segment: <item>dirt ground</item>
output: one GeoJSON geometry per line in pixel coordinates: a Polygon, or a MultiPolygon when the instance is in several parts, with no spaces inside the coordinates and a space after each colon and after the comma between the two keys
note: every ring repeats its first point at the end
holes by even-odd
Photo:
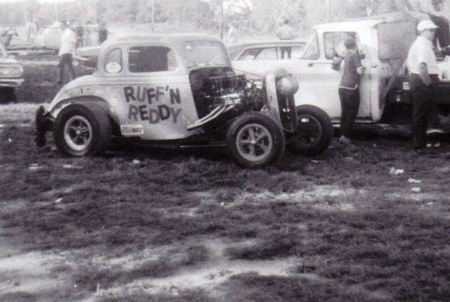
{"type": "Polygon", "coordinates": [[[242,170],[221,151],[163,151],[130,147],[112,150],[102,157],[78,159],[62,157],[51,145],[39,151],[33,144],[33,130],[30,126],[35,105],[0,105],[0,301],[86,301],[91,302],[134,301],[176,301],[265,302],[288,301],[379,302],[390,301],[413,302],[450,301],[450,182],[450,147],[448,143],[422,154],[411,151],[406,140],[396,137],[362,137],[351,147],[342,147],[336,143],[324,154],[316,158],[306,158],[287,154],[279,164],[260,170],[242,170]]]}

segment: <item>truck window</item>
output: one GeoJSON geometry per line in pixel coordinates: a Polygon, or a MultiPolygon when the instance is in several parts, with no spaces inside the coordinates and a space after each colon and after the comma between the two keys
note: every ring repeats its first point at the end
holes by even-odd
{"type": "Polygon", "coordinates": [[[324,38],[325,56],[328,59],[333,59],[334,55],[345,56],[345,47],[344,43],[347,38],[352,38],[358,41],[357,36],[355,32],[328,32],[324,34],[324,38]]]}
{"type": "Polygon", "coordinates": [[[176,69],[176,63],[175,56],[172,50],[166,47],[156,46],[142,46],[138,47],[134,47],[130,48],[128,53],[129,57],[129,71],[133,73],[143,73],[154,72],[171,71],[176,69]]]}
{"type": "Polygon", "coordinates": [[[106,73],[110,73],[112,74],[121,72],[123,68],[122,57],[122,50],[119,48],[115,48],[108,52],[106,56],[104,68],[106,72],[106,73]]]}
{"type": "Polygon", "coordinates": [[[307,60],[316,60],[320,58],[320,53],[319,42],[317,33],[314,33],[314,34],[309,43],[308,43],[304,53],[303,54],[302,59],[307,60]]]}

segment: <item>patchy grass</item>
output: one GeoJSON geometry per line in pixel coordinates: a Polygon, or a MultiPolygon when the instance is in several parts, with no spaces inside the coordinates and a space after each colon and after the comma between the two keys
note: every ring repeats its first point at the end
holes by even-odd
{"type": "Polygon", "coordinates": [[[450,231],[450,211],[448,179],[450,172],[448,145],[420,156],[409,149],[406,142],[379,138],[360,140],[351,149],[336,145],[319,157],[310,159],[288,155],[278,165],[259,170],[242,170],[220,152],[166,152],[131,147],[112,151],[103,157],[76,159],[63,157],[50,149],[37,150],[32,143],[33,129],[9,126],[0,132],[1,201],[3,210],[0,219],[9,229],[20,230],[17,234],[30,250],[59,251],[66,253],[70,266],[59,267],[60,272],[70,275],[79,292],[95,295],[99,287],[105,295],[97,295],[96,301],[375,301],[447,301],[450,296],[450,244],[448,238],[450,231]],[[225,281],[216,287],[161,292],[139,286],[130,292],[120,288],[141,281],[146,284],[192,271],[199,267],[212,267],[225,263],[239,263],[296,258],[298,262],[282,276],[265,276],[253,273],[235,274],[224,269],[225,281]],[[222,238],[228,243],[223,255],[215,255],[204,242],[222,238]],[[391,167],[406,170],[402,175],[389,175],[391,167]],[[412,193],[411,188],[420,186],[422,193],[412,193]],[[419,179],[421,184],[410,184],[409,178],[419,179]],[[101,256],[104,262],[96,261],[101,256]]]}
{"type": "Polygon", "coordinates": [[[35,113],[39,105],[36,104],[23,103],[19,104],[0,105],[0,124],[15,124],[13,125],[22,124],[31,124],[33,121],[35,113]]]}

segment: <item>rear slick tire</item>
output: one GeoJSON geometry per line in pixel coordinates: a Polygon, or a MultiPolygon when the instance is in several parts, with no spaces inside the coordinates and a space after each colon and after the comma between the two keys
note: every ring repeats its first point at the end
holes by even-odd
{"type": "Polygon", "coordinates": [[[106,150],[110,145],[112,134],[112,127],[110,119],[105,109],[95,104],[73,104],[63,109],[55,121],[54,136],[55,142],[58,148],[63,154],[75,157],[79,157],[97,155],[106,150]]]}

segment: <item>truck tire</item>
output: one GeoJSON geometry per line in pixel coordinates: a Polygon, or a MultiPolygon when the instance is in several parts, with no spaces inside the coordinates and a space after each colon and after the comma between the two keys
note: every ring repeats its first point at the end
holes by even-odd
{"type": "Polygon", "coordinates": [[[309,105],[306,105],[297,107],[298,126],[296,134],[289,138],[288,144],[287,146],[289,151],[295,154],[310,156],[318,155],[327,149],[330,144],[334,134],[334,130],[330,118],[324,111],[317,107],[309,105]]]}
{"type": "Polygon", "coordinates": [[[282,129],[269,117],[260,113],[248,113],[238,117],[233,121],[227,131],[226,140],[229,150],[232,156],[240,166],[247,168],[260,168],[278,160],[283,156],[285,149],[285,139],[282,129]]]}
{"type": "Polygon", "coordinates": [[[70,156],[79,157],[100,154],[108,147],[111,141],[112,133],[112,127],[110,119],[106,110],[98,105],[92,104],[72,104],[62,110],[55,121],[54,132],[54,136],[55,142],[58,148],[62,153],[70,156]]]}

